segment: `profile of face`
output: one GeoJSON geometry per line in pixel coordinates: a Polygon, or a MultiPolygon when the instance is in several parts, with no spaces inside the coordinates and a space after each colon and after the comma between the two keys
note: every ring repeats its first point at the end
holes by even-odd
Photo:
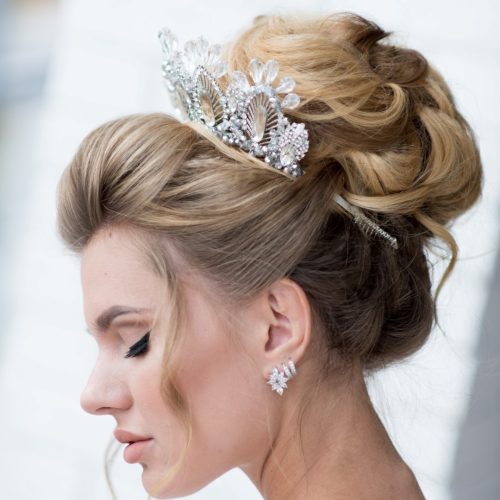
{"type": "MultiPolygon", "coordinates": [[[[150,440],[140,445],[140,453],[129,454],[127,461],[139,463],[143,467],[142,480],[145,488],[150,494],[155,484],[179,458],[185,443],[181,424],[162,399],[159,386],[166,329],[151,328],[154,316],[164,299],[162,279],[147,266],[132,237],[131,230],[123,227],[108,227],[97,232],[81,254],[81,273],[85,320],[98,345],[97,359],[80,400],[84,410],[94,415],[111,415],[116,421],[116,428],[150,440]],[[144,350],[126,358],[130,347],[140,342],[150,330],[149,341],[144,350]]],[[[259,367],[248,361],[248,354],[261,361],[269,350],[269,320],[276,318],[265,299],[241,312],[243,331],[237,332],[243,340],[242,345],[231,340],[208,299],[210,292],[202,281],[193,274],[188,279],[182,279],[186,290],[188,322],[180,353],[179,386],[191,409],[193,422],[193,435],[185,464],[157,498],[170,498],[193,493],[234,467],[249,467],[262,461],[269,447],[268,421],[263,405],[272,413],[281,398],[271,391],[264,379],[272,361],[259,367]]],[[[273,327],[279,345],[280,324],[278,320],[273,327]]]]}

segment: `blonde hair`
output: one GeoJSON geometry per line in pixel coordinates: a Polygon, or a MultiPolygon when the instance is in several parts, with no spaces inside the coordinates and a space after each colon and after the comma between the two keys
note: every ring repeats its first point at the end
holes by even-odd
{"type": "MultiPolygon", "coordinates": [[[[163,113],[131,115],[105,123],[87,136],[61,177],[58,193],[58,229],[67,246],[79,254],[98,229],[108,224],[126,224],[144,235],[145,251],[157,274],[165,278],[173,304],[173,323],[183,321],[182,291],[176,278],[181,269],[169,255],[167,244],[176,249],[186,263],[214,284],[223,311],[246,301],[279,278],[286,276],[300,284],[310,300],[314,327],[324,339],[323,378],[338,370],[337,360],[360,359],[365,370],[376,370],[413,353],[425,343],[436,318],[436,298],[457,261],[458,248],[448,225],[477,201],[482,187],[482,165],[474,133],[457,108],[450,90],[440,73],[417,51],[388,43],[389,32],[355,13],[342,12],[320,17],[260,16],[226,50],[230,69],[245,71],[251,58],[278,60],[281,74],[294,78],[301,105],[287,114],[295,121],[306,123],[311,147],[301,163],[306,175],[293,180],[238,149],[225,145],[199,124],[183,124],[163,113]],[[332,196],[340,192],[398,240],[400,250],[394,250],[384,241],[367,237],[338,207],[332,196]],[[450,260],[434,297],[431,288],[430,264],[425,252],[439,245],[441,241],[450,249],[450,260]]],[[[175,381],[175,367],[170,356],[181,337],[179,327],[169,329],[162,382],[165,400],[185,423],[190,437],[189,411],[175,381]]]]}

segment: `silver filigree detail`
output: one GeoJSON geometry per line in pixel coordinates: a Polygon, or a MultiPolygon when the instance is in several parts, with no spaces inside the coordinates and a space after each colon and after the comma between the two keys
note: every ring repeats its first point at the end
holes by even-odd
{"type": "Polygon", "coordinates": [[[220,88],[216,82],[208,72],[202,67],[200,67],[196,74],[195,99],[198,106],[199,119],[208,126],[213,127],[221,123],[224,118],[224,107],[223,103],[224,97],[220,88]]]}

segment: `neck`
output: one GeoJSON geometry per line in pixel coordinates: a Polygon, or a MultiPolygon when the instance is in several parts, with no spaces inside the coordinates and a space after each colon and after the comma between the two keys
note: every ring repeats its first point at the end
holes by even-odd
{"type": "Polygon", "coordinates": [[[327,386],[317,384],[302,418],[302,442],[297,424],[298,398],[307,385],[306,367],[302,366],[302,384],[291,384],[283,396],[282,407],[273,444],[259,463],[242,469],[249,476],[266,500],[280,500],[284,498],[291,500],[331,500],[344,498],[397,499],[401,498],[420,500],[424,498],[413,474],[397,452],[371,403],[359,365],[354,367],[350,383],[327,386]]]}

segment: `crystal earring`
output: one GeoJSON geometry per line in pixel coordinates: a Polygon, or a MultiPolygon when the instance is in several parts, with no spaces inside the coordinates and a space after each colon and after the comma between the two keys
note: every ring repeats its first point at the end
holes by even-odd
{"type": "Polygon", "coordinates": [[[283,372],[279,371],[279,369],[275,366],[269,376],[267,384],[271,385],[273,390],[277,391],[281,396],[287,387],[286,382],[291,379],[296,375],[296,368],[294,363],[291,357],[289,357],[287,364],[283,363],[282,362],[283,372]]]}

